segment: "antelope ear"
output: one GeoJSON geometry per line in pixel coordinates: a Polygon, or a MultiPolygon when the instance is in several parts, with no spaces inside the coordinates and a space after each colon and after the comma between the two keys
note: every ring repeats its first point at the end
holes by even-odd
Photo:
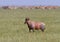
{"type": "Polygon", "coordinates": [[[25,18],[28,20],[30,20],[30,18],[28,17],[25,18]]]}

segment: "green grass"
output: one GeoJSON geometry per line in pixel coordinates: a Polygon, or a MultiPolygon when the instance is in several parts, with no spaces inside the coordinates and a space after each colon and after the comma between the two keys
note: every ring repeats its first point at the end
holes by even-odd
{"type": "Polygon", "coordinates": [[[60,9],[56,9],[52,10],[54,9],[50,10],[46,10],[36,9],[31,10],[25,9],[21,9],[11,10],[5,9],[7,10],[1,9],[0,10],[0,42],[60,42],[60,9]],[[27,25],[24,24],[24,21],[25,17],[30,17],[31,20],[40,22],[40,21],[45,23],[46,25],[46,29],[44,33],[40,31],[37,31],[29,33],[27,25]]]}

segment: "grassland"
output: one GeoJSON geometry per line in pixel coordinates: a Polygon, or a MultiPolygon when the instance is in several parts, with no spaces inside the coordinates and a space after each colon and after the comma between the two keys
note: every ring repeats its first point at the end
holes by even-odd
{"type": "Polygon", "coordinates": [[[50,10],[46,10],[36,9],[31,10],[25,9],[19,9],[13,10],[5,9],[7,10],[3,9],[0,9],[0,42],[60,42],[60,9],[56,9],[52,10],[54,9],[50,10]],[[42,31],[37,31],[29,33],[27,25],[24,24],[24,21],[25,17],[30,17],[31,19],[32,20],[40,22],[40,21],[45,23],[46,25],[46,29],[44,33],[40,32],[42,31]]]}

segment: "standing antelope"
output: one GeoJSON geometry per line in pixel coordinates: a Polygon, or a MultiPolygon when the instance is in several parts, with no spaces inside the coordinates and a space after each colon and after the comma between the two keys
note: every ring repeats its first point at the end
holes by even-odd
{"type": "Polygon", "coordinates": [[[25,18],[25,20],[24,24],[28,24],[27,25],[29,29],[29,32],[31,32],[31,29],[34,33],[34,30],[39,30],[40,29],[43,33],[45,29],[45,24],[42,22],[35,22],[30,20],[30,18],[25,18]]]}

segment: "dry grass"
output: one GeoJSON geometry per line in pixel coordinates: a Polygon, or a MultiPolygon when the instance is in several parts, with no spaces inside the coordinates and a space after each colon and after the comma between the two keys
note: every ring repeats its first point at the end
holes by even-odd
{"type": "Polygon", "coordinates": [[[31,10],[23,9],[24,10],[18,9],[14,10],[10,10],[6,9],[8,10],[0,9],[0,42],[60,42],[60,9],[50,10],[45,10],[35,9],[31,10]],[[25,16],[26,18],[27,16],[31,18],[31,20],[38,21],[40,21],[45,22],[46,26],[46,29],[44,33],[40,32],[42,31],[37,31],[29,33],[28,30],[27,24],[26,26],[24,23],[25,16]]]}

